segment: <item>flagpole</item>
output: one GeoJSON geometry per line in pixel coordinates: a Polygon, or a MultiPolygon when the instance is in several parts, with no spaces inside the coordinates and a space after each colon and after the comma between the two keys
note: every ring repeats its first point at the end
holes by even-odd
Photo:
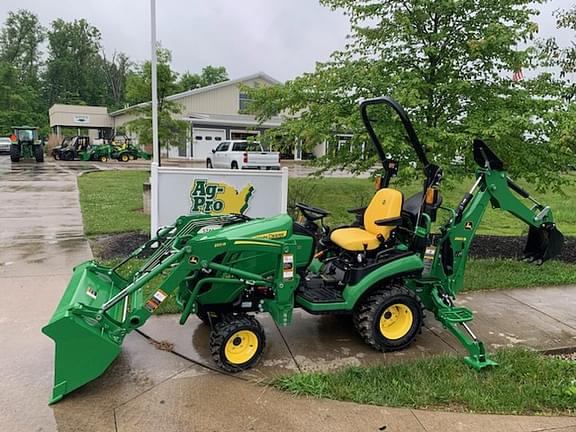
{"type": "Polygon", "coordinates": [[[151,194],[150,200],[151,204],[150,219],[151,237],[153,237],[158,229],[159,211],[158,205],[159,201],[159,187],[158,183],[159,179],[160,153],[158,134],[158,115],[157,80],[157,53],[156,30],[156,0],[150,0],[151,24],[151,84],[152,106],[152,137],[153,145],[152,152],[153,156],[151,166],[151,174],[150,178],[151,194]]]}
{"type": "Polygon", "coordinates": [[[151,82],[152,104],[152,130],[153,152],[153,163],[159,166],[161,165],[160,156],[160,152],[158,136],[158,108],[157,85],[157,51],[156,28],[156,0],[150,0],[151,14],[151,82]]]}

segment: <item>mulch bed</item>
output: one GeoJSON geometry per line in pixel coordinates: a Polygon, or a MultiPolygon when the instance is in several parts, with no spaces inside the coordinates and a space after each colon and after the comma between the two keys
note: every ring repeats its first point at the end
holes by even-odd
{"type": "MultiPolygon", "coordinates": [[[[469,255],[474,258],[521,258],[524,247],[526,243],[526,238],[519,236],[510,237],[483,235],[478,235],[474,240],[469,255]]],[[[120,234],[101,236],[91,241],[94,254],[99,259],[105,260],[124,257],[144,243],[149,239],[148,235],[140,232],[129,232],[120,234]]],[[[557,259],[570,263],[576,263],[576,237],[567,237],[561,254],[557,259]]]]}

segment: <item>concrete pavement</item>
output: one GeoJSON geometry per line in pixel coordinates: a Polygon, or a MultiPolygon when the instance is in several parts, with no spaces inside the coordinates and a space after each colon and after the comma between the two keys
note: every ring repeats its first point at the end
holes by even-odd
{"type": "MultiPolygon", "coordinates": [[[[346,317],[312,317],[298,311],[294,325],[280,329],[263,316],[269,342],[261,367],[239,376],[231,377],[213,371],[206,350],[207,328],[194,319],[185,327],[177,325],[171,316],[156,317],[142,329],[158,340],[170,340],[180,356],[157,349],[139,334],[133,333],[126,339],[121,356],[103,376],[73,393],[54,406],[46,405],[52,387],[53,343],[39,331],[48,321],[67,283],[74,265],[92,256],[83,234],[76,184],[76,171],[88,168],[89,164],[23,163],[11,166],[7,158],[0,158],[0,288],[3,300],[0,304],[0,342],[3,348],[0,357],[0,431],[267,431],[379,431],[466,431],[505,430],[509,432],[546,430],[576,431],[576,418],[562,418],[471,415],[369,406],[350,403],[297,398],[253,383],[262,377],[299,370],[328,369],[348,364],[395,361],[459,349],[453,339],[429,319],[423,333],[409,350],[390,355],[375,353],[362,344],[355,335],[346,317]]],[[[520,290],[462,296],[477,312],[476,329],[492,346],[518,344],[541,348],[575,344],[576,325],[571,307],[576,297],[575,288],[547,288],[540,290],[520,290]]]]}

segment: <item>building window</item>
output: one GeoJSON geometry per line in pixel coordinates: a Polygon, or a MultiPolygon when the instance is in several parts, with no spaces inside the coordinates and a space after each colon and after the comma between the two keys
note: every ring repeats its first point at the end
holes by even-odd
{"type": "Polygon", "coordinates": [[[214,137],[215,141],[220,141],[223,139],[220,137],[215,137],[215,139],[214,137]]]}
{"type": "Polygon", "coordinates": [[[212,136],[207,136],[206,135],[205,140],[208,141],[212,140],[212,136]]]}
{"type": "Polygon", "coordinates": [[[252,99],[250,99],[248,94],[244,92],[240,92],[239,95],[239,111],[242,112],[246,111],[249,107],[249,106],[252,102],[252,99]]]}
{"type": "Polygon", "coordinates": [[[195,140],[197,140],[198,141],[203,139],[203,137],[201,136],[195,136],[195,140]]]}

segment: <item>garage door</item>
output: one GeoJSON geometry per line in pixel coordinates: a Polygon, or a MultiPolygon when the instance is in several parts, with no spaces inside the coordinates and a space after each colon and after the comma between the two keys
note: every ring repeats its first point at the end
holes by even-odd
{"type": "Polygon", "coordinates": [[[211,152],[214,149],[223,141],[226,139],[226,131],[222,129],[215,129],[193,128],[193,141],[192,158],[195,160],[205,160],[211,152]]]}

